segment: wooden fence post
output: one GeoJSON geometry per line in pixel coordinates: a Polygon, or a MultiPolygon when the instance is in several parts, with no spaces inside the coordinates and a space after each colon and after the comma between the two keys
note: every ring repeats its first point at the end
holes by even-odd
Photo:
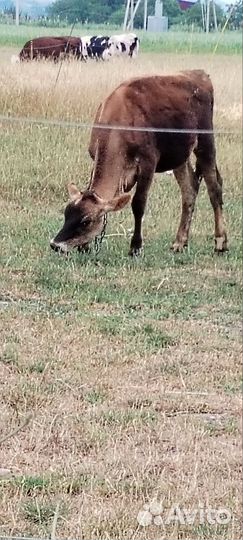
{"type": "Polygon", "coordinates": [[[31,39],[30,44],[30,59],[33,60],[33,42],[31,39]]]}

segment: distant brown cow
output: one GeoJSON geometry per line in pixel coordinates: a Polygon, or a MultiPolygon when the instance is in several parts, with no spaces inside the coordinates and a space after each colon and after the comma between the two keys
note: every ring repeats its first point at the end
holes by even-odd
{"type": "Polygon", "coordinates": [[[201,179],[205,179],[215,218],[215,251],[220,252],[227,250],[227,240],[222,211],[222,179],[217,167],[214,137],[212,133],[198,134],[194,130],[213,130],[213,88],[209,77],[203,70],[183,71],[175,76],[151,76],[134,79],[123,83],[102,103],[97,112],[95,123],[145,128],[145,131],[137,131],[93,128],[89,149],[90,155],[94,162],[90,183],[87,189],[82,194],[73,183],[68,187],[71,201],[66,208],[64,226],[51,243],[52,249],[67,252],[73,247],[84,247],[99,234],[103,226],[103,217],[105,213],[123,208],[129,202],[131,189],[136,186],[135,193],[132,200],[132,208],[135,220],[135,227],[129,254],[135,255],[140,252],[142,245],[141,225],[149,189],[155,172],[161,173],[172,169],[181,190],[182,200],[182,215],[175,242],[172,247],[175,252],[180,251],[187,245],[191,220],[201,179]],[[196,156],[196,168],[194,172],[190,162],[190,156],[193,151],[196,156]],[[168,132],[158,132],[146,131],[151,126],[157,129],[164,128],[168,132]],[[167,130],[187,130],[182,133],[167,130]]]}
{"type": "Polygon", "coordinates": [[[59,37],[45,37],[35,38],[27,42],[17,57],[12,57],[20,60],[18,61],[30,60],[34,60],[42,58],[48,58],[57,61],[61,55],[73,55],[78,58],[81,58],[82,54],[82,43],[80,38],[76,37],[61,36],[59,37]]]}

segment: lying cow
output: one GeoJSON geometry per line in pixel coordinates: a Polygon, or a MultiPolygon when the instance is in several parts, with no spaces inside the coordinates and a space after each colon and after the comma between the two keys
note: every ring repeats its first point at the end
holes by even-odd
{"type": "Polygon", "coordinates": [[[83,193],[73,183],[68,187],[71,201],[65,209],[65,221],[63,227],[50,244],[53,249],[66,252],[75,247],[84,248],[103,231],[104,215],[108,212],[120,210],[128,203],[131,197],[130,192],[135,186],[135,193],[132,200],[132,206],[135,222],[135,227],[131,242],[130,255],[138,255],[142,247],[142,238],[141,227],[149,189],[155,172],[162,173],[172,169],[181,190],[182,200],[182,213],[179,227],[173,247],[174,252],[180,251],[187,245],[190,225],[201,179],[205,180],[215,217],[215,251],[220,252],[227,250],[227,239],[222,210],[222,180],[216,164],[216,152],[213,131],[213,88],[209,77],[203,70],[184,71],[175,76],[149,76],[130,80],[120,84],[100,106],[96,114],[95,123],[112,126],[110,130],[93,127],[89,148],[89,152],[94,164],[89,185],[83,193]],[[115,129],[115,125],[138,127],[140,131],[115,129]],[[193,151],[197,157],[195,173],[189,161],[193,151]],[[209,130],[209,133],[197,133],[197,130],[209,130]],[[145,131],[152,126],[158,131],[145,131]]]}
{"type": "Polygon", "coordinates": [[[108,42],[108,46],[111,52],[111,56],[115,55],[116,56],[128,56],[134,59],[137,55],[139,50],[139,39],[135,34],[131,33],[129,34],[124,34],[111,36],[108,42]]]}
{"type": "Polygon", "coordinates": [[[43,59],[51,59],[56,61],[62,56],[71,55],[81,59],[82,51],[82,45],[80,37],[75,37],[63,36],[59,37],[53,36],[55,37],[45,37],[35,38],[27,42],[17,57],[13,56],[11,60],[13,62],[11,63],[29,60],[43,59]]]}

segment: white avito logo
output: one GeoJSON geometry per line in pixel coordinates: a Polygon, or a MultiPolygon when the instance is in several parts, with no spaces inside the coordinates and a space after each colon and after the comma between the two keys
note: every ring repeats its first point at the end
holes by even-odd
{"type": "Polygon", "coordinates": [[[180,507],[180,505],[176,504],[167,509],[163,509],[162,503],[154,499],[149,504],[144,504],[142,510],[138,512],[137,519],[139,525],[146,527],[152,525],[160,526],[168,525],[172,523],[177,523],[183,525],[192,525],[196,523],[202,524],[207,523],[211,525],[224,525],[229,523],[232,518],[230,510],[223,508],[215,509],[201,505],[197,508],[191,509],[180,507]]]}
{"type": "Polygon", "coordinates": [[[163,511],[163,507],[161,503],[154,499],[151,503],[143,505],[143,509],[139,512],[137,516],[137,520],[140,525],[145,527],[146,526],[153,524],[159,526],[163,524],[163,521],[161,515],[163,511]]]}

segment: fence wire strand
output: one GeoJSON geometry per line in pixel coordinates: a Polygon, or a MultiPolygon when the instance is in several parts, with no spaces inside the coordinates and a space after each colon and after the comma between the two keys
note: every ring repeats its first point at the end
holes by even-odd
{"type": "Polygon", "coordinates": [[[48,126],[76,129],[96,129],[105,130],[133,132],[176,134],[212,135],[218,135],[227,136],[229,135],[238,137],[242,134],[241,130],[206,129],[183,129],[159,127],[159,128],[151,126],[127,126],[116,124],[108,124],[84,122],[68,121],[58,119],[36,118],[35,117],[3,115],[1,113],[0,118],[0,122],[5,123],[18,123],[48,126]]]}
{"type": "MultiPolygon", "coordinates": [[[[50,540],[50,536],[42,537],[38,537],[20,536],[1,536],[0,534],[0,540],[50,540]]],[[[57,538],[56,540],[58,540],[57,538]]]]}
{"type": "MultiPolygon", "coordinates": [[[[37,45],[33,45],[32,50],[33,48],[33,52],[49,49],[54,49],[58,50],[62,48],[63,48],[64,45],[72,45],[72,44],[69,40],[70,38],[79,39],[80,39],[81,42],[81,38],[78,37],[80,36],[74,36],[68,35],[70,36],[53,36],[53,38],[57,39],[57,40],[62,38],[65,44],[61,43],[55,45],[41,46],[37,45]]],[[[38,38],[34,38],[31,40],[29,40],[30,44],[26,49],[29,53],[29,51],[31,48],[31,43],[36,40],[34,39],[40,39],[38,38]]],[[[48,35],[43,37],[47,37],[48,39],[48,35]]],[[[25,46],[21,49],[22,50],[23,50],[25,46]]],[[[15,55],[18,56],[20,55],[15,55]]]]}

